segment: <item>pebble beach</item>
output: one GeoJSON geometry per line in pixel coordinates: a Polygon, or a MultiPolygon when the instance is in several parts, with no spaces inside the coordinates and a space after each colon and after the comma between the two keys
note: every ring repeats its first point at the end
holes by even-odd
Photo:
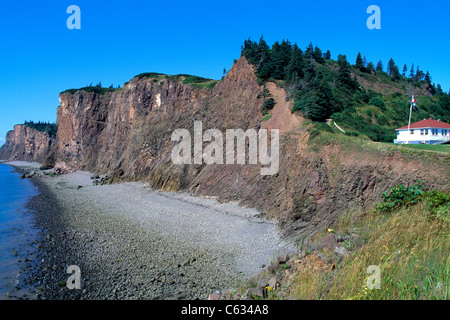
{"type": "MultiPolygon", "coordinates": [[[[40,193],[30,199],[28,207],[33,214],[38,236],[29,252],[28,264],[22,275],[17,289],[24,287],[31,288],[25,299],[87,299],[91,300],[102,299],[144,299],[148,300],[205,299],[213,292],[235,288],[254,276],[279,255],[289,250],[281,240],[276,226],[254,209],[241,207],[234,203],[222,203],[212,198],[201,198],[184,193],[164,192],[151,189],[146,183],[138,182],[98,185],[93,182],[93,175],[88,172],[77,172],[60,175],[38,172],[34,172],[32,179],[40,193]],[[68,289],[67,279],[72,275],[66,272],[69,266],[77,266],[81,274],[81,284],[79,289],[68,289]]],[[[14,163],[15,167],[24,169],[27,163],[14,163]]],[[[11,298],[24,299],[11,293],[11,298]]],[[[28,166],[26,170],[31,171],[33,167],[28,166]]]]}

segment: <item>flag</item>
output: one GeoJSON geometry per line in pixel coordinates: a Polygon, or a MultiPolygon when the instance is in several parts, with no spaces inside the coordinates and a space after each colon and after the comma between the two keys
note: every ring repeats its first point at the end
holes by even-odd
{"type": "Polygon", "coordinates": [[[413,95],[412,99],[412,103],[411,101],[412,107],[416,112],[418,110],[417,107],[416,101],[413,95]]]}

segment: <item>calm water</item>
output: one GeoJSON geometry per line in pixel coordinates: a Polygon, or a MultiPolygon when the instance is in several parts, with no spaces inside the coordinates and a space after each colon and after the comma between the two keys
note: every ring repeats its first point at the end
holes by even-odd
{"type": "Polygon", "coordinates": [[[20,270],[21,264],[25,257],[30,244],[29,242],[32,236],[32,217],[25,207],[26,203],[29,198],[37,193],[37,189],[29,179],[20,179],[20,175],[14,172],[13,168],[4,164],[0,164],[0,299],[5,299],[8,292],[16,286],[16,282],[17,276],[20,270]]]}

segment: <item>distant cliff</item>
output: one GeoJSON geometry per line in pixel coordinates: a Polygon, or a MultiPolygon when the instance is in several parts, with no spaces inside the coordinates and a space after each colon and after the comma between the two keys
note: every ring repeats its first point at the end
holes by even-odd
{"type": "Polygon", "coordinates": [[[100,92],[81,90],[70,90],[60,94],[60,105],[57,111],[58,136],[55,142],[21,127],[9,135],[7,143],[0,153],[4,158],[39,161],[48,152],[47,161],[60,171],[86,170],[109,176],[109,182],[130,181],[148,181],[153,188],[176,191],[187,190],[199,195],[215,196],[222,200],[235,201],[262,210],[267,216],[278,222],[290,239],[297,241],[329,226],[334,219],[347,210],[364,210],[380,199],[381,193],[400,183],[409,184],[420,178],[424,183],[441,189],[448,185],[448,164],[437,156],[416,156],[390,150],[375,143],[338,134],[316,133],[312,123],[291,112],[292,106],[284,90],[272,82],[267,85],[276,102],[270,119],[263,119],[261,111],[264,101],[264,86],[256,79],[254,67],[241,57],[222,80],[214,86],[202,86],[186,83],[179,78],[157,74],[133,78],[119,90],[100,92]],[[223,132],[227,129],[280,129],[280,166],[278,174],[271,176],[261,176],[259,165],[176,165],[171,160],[171,151],[175,143],[170,140],[174,129],[186,128],[192,133],[195,120],[202,120],[204,130],[215,128],[223,132]]]}
{"type": "Polygon", "coordinates": [[[42,163],[46,161],[56,137],[49,136],[49,133],[37,130],[25,125],[15,125],[14,130],[7,132],[5,144],[0,149],[0,160],[17,160],[37,162],[42,163]]]}

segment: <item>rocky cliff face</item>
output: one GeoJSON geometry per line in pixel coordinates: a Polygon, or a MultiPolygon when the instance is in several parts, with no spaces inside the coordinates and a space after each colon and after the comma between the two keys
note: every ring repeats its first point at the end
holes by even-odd
{"type": "MultiPolygon", "coordinates": [[[[201,89],[166,79],[133,79],[120,91],[102,95],[79,91],[74,94],[66,93],[60,95],[61,105],[58,109],[58,151],[56,159],[56,167],[68,170],[88,170],[111,176],[111,181],[134,180],[150,181],[152,187],[168,190],[190,190],[196,194],[234,201],[260,209],[282,226],[286,236],[292,240],[296,241],[326,227],[342,212],[355,208],[366,209],[379,199],[381,193],[400,183],[410,184],[418,178],[431,186],[444,187],[448,179],[445,167],[432,166],[424,159],[406,159],[403,155],[378,152],[366,154],[331,143],[319,151],[310,151],[306,146],[310,133],[301,130],[297,116],[278,118],[271,124],[261,123],[261,111],[262,99],[258,97],[263,88],[258,84],[253,67],[241,57],[222,81],[217,84],[212,91],[201,89]],[[203,130],[214,128],[223,132],[227,129],[242,129],[281,126],[290,130],[281,130],[280,144],[280,168],[278,174],[271,176],[261,176],[259,165],[176,165],[172,163],[170,154],[174,144],[170,138],[174,129],[187,128],[192,134],[194,120],[202,120],[203,130]]],[[[277,96],[278,101],[284,101],[285,97],[277,96]]]]}
{"type": "Polygon", "coordinates": [[[5,160],[17,160],[37,162],[41,163],[45,162],[50,152],[50,151],[55,138],[50,137],[48,133],[39,131],[24,125],[16,125],[13,130],[7,133],[5,144],[0,149],[0,159],[5,160]]]}
{"type": "Polygon", "coordinates": [[[302,117],[290,114],[291,106],[283,90],[272,83],[268,86],[274,95],[277,105],[272,120],[262,122],[261,108],[263,101],[260,97],[263,88],[256,79],[253,67],[242,57],[235,64],[224,79],[211,90],[203,89],[165,78],[133,79],[119,91],[103,94],[81,91],[74,93],[62,93],[57,114],[58,136],[51,153],[55,168],[63,170],[87,170],[100,174],[108,174],[111,182],[136,180],[147,181],[155,188],[167,190],[188,190],[198,195],[209,196],[258,208],[281,225],[287,239],[297,241],[329,226],[339,215],[347,210],[364,210],[380,199],[381,193],[400,183],[409,184],[419,178],[428,185],[441,189],[448,184],[448,171],[446,163],[423,157],[409,157],[398,152],[391,153],[369,149],[362,152],[355,146],[347,146],[331,142],[323,144],[316,150],[307,145],[310,138],[310,133],[301,127],[302,117]],[[171,159],[171,152],[175,142],[171,141],[172,132],[176,129],[186,128],[192,133],[195,120],[202,120],[203,130],[214,128],[218,130],[259,128],[280,129],[280,165],[278,173],[272,176],[260,175],[260,165],[175,165],[171,159]]]}

